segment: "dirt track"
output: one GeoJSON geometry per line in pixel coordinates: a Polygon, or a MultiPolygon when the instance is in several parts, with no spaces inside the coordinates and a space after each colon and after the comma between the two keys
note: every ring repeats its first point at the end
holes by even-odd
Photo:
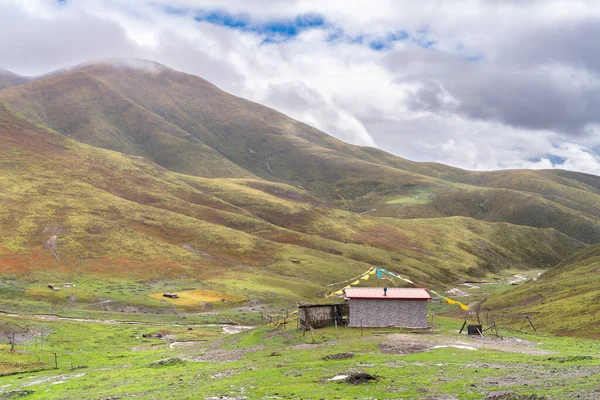
{"type": "Polygon", "coordinates": [[[80,318],[62,317],[57,315],[45,314],[22,315],[18,314],[4,313],[0,313],[0,315],[15,318],[32,318],[47,321],[65,321],[89,323],[106,324],[140,325],[147,326],[161,326],[184,327],[222,327],[225,333],[235,333],[255,328],[252,326],[237,325],[233,323],[211,324],[190,324],[164,323],[159,323],[139,321],[123,321],[107,319],[96,319],[80,318]]]}
{"type": "Polygon", "coordinates": [[[515,353],[539,355],[553,354],[545,350],[535,348],[536,343],[514,338],[509,338],[502,340],[498,339],[475,337],[461,337],[454,339],[449,338],[446,336],[441,337],[420,335],[402,334],[393,334],[386,336],[386,341],[380,345],[382,352],[398,354],[408,354],[425,351],[432,349],[444,347],[450,347],[461,348],[471,350],[487,349],[515,353]]]}

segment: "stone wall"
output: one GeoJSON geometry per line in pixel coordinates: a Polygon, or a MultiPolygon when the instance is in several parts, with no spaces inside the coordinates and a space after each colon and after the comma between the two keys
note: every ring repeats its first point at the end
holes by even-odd
{"type": "Polygon", "coordinates": [[[362,327],[427,327],[427,301],[420,300],[376,299],[349,299],[349,327],[360,327],[362,319],[362,327]]]}

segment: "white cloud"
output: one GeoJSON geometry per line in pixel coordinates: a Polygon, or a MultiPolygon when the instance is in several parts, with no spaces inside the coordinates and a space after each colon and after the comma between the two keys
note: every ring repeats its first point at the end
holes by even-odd
{"type": "Polygon", "coordinates": [[[68,2],[0,0],[0,37],[11,37],[0,42],[0,67],[24,74],[37,74],[98,58],[115,57],[142,57],[206,78],[231,93],[263,103],[349,142],[364,145],[374,145],[398,155],[420,161],[436,161],[470,169],[527,168],[564,168],[600,174],[600,158],[592,149],[599,149],[600,103],[600,45],[595,39],[600,20],[600,8],[588,1],[521,1],[469,0],[460,2],[375,0],[370,2],[341,0],[321,1],[231,0],[226,3],[216,0],[130,0],[81,0],[68,2]],[[306,29],[290,40],[264,44],[262,34],[192,20],[194,11],[217,9],[236,15],[244,14],[255,23],[289,19],[306,14],[320,14],[326,24],[318,29],[306,29]],[[390,43],[386,51],[374,51],[367,42],[400,31],[408,32],[409,39],[390,43]],[[330,42],[329,37],[342,31],[344,36],[330,42]],[[353,43],[348,37],[362,37],[363,44],[353,43]],[[165,13],[165,6],[183,13],[165,13]],[[421,47],[429,40],[431,49],[421,47]]]}

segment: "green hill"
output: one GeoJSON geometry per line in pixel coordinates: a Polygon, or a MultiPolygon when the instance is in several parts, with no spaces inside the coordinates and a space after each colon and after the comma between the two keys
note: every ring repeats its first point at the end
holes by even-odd
{"type": "Polygon", "coordinates": [[[518,171],[472,172],[433,163],[415,163],[372,148],[352,146],[269,108],[228,94],[201,78],[176,71],[156,63],[141,60],[134,63],[95,63],[57,72],[26,84],[0,90],[0,102],[9,106],[35,124],[41,124],[79,141],[98,147],[145,158],[171,171],[208,178],[236,178],[261,179],[295,186],[338,208],[354,212],[369,212],[376,216],[404,218],[434,218],[452,216],[464,216],[490,222],[504,222],[542,228],[554,228],[587,244],[600,242],[600,178],[589,175],[554,171],[518,171]]]}
{"type": "Polygon", "coordinates": [[[86,304],[108,300],[144,308],[163,308],[172,306],[149,296],[158,292],[192,287],[273,301],[311,297],[323,292],[327,283],[358,274],[373,265],[383,266],[428,285],[445,287],[462,280],[480,278],[505,269],[548,268],[586,247],[585,243],[600,243],[600,177],[564,171],[517,171],[473,172],[433,163],[415,163],[375,149],[349,145],[267,107],[227,94],[203,79],[146,61],[86,64],[0,89],[0,278],[5,300],[18,295],[29,301],[62,304],[74,296],[86,304]],[[46,290],[47,283],[77,281],[78,288],[59,293],[46,290]]]}
{"type": "Polygon", "coordinates": [[[143,158],[89,146],[41,126],[34,126],[17,113],[3,106],[0,110],[0,220],[0,267],[6,283],[5,290],[14,291],[29,300],[65,301],[64,293],[45,290],[46,283],[78,281],[81,289],[71,290],[84,302],[106,298],[146,307],[161,307],[161,303],[148,297],[152,292],[167,287],[179,289],[194,285],[238,294],[250,298],[275,293],[284,298],[311,297],[323,292],[325,284],[362,272],[372,265],[380,265],[436,287],[506,268],[546,268],[583,247],[582,243],[552,229],[537,229],[502,223],[491,224],[468,218],[418,219],[404,220],[363,216],[332,207],[308,192],[288,185],[257,179],[204,178],[172,172],[143,158]],[[104,282],[115,281],[134,289],[135,293],[112,293],[104,282]]]}
{"type": "Polygon", "coordinates": [[[571,256],[543,274],[534,282],[529,282],[509,291],[491,298],[483,305],[501,316],[504,323],[517,325],[521,323],[524,315],[531,315],[535,324],[538,329],[559,334],[583,336],[596,338],[600,336],[600,323],[598,322],[600,314],[600,273],[600,245],[593,245],[571,256]]]}

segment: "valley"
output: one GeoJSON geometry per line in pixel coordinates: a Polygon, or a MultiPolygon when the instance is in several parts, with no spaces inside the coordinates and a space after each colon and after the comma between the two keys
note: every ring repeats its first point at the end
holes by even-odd
{"type": "MultiPolygon", "coordinates": [[[[226,93],[205,80],[150,61],[89,63],[38,77],[27,78],[0,71],[0,322],[4,330],[0,354],[0,398],[79,398],[83,389],[88,398],[349,398],[568,398],[593,398],[598,389],[591,378],[600,368],[596,339],[600,333],[597,280],[600,233],[600,176],[557,170],[467,171],[441,164],[412,162],[373,148],[350,145],[272,109],[226,93]],[[431,301],[428,319],[435,315],[434,331],[418,334],[397,328],[379,329],[324,328],[316,334],[298,331],[292,316],[286,326],[264,326],[267,315],[290,315],[300,301],[322,301],[328,284],[363,273],[375,265],[465,303],[496,320],[503,338],[458,335],[465,316],[456,306],[431,301]],[[343,380],[363,372],[376,379],[356,386],[343,380]],[[352,358],[329,360],[323,356],[351,352],[352,358]],[[524,315],[531,317],[538,333],[523,325],[524,315]]],[[[392,282],[377,280],[359,282],[363,286],[385,286],[392,282]]]]}

